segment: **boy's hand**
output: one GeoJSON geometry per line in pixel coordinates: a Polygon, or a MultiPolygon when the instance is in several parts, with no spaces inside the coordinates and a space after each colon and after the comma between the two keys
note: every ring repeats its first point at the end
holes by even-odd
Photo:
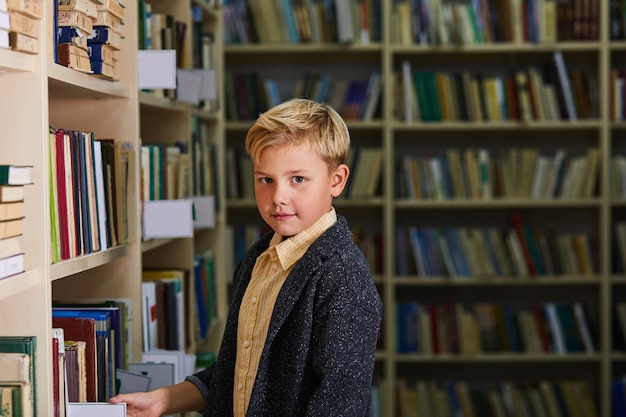
{"type": "Polygon", "coordinates": [[[158,391],[152,391],[148,392],[142,392],[127,394],[120,394],[109,399],[109,402],[114,404],[122,402],[126,403],[126,416],[131,417],[160,417],[162,414],[162,410],[163,406],[161,397],[158,393],[158,391]]]}

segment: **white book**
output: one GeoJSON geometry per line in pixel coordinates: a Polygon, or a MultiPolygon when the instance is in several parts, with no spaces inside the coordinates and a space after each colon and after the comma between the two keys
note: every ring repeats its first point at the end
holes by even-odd
{"type": "Polygon", "coordinates": [[[121,403],[113,404],[106,402],[69,402],[66,407],[66,417],[82,417],[86,416],[93,417],[126,417],[126,403],[121,403]]]}
{"type": "Polygon", "coordinates": [[[572,93],[567,72],[565,63],[561,51],[557,50],[553,54],[556,67],[560,84],[565,101],[568,117],[570,121],[577,121],[577,115],[573,100],[572,93]]]}
{"type": "Polygon", "coordinates": [[[550,170],[544,194],[544,198],[554,198],[558,181],[559,176],[563,166],[567,152],[563,149],[558,149],[556,152],[552,162],[551,170],[550,170]]]}
{"type": "Polygon", "coordinates": [[[595,349],[593,341],[590,330],[588,326],[587,318],[582,303],[576,301],[573,305],[573,310],[576,322],[577,327],[579,331],[584,348],[586,353],[594,353],[595,349]]]}
{"type": "Polygon", "coordinates": [[[142,288],[141,292],[142,302],[142,330],[143,350],[147,351],[158,347],[158,324],[156,310],[156,291],[155,282],[142,282],[142,288]]]}
{"type": "Polygon", "coordinates": [[[20,253],[1,259],[0,260],[0,279],[8,277],[24,272],[24,253],[20,253]]]}
{"type": "Polygon", "coordinates": [[[552,341],[554,345],[555,353],[560,354],[566,353],[566,350],[564,342],[564,338],[561,326],[557,316],[556,307],[554,303],[549,302],[544,304],[544,311],[545,311],[549,326],[553,339],[552,341]]]}
{"type": "Polygon", "coordinates": [[[352,15],[350,3],[350,0],[335,0],[335,7],[336,23],[338,43],[343,44],[355,42],[353,25],[355,24],[352,20],[352,15]]]}

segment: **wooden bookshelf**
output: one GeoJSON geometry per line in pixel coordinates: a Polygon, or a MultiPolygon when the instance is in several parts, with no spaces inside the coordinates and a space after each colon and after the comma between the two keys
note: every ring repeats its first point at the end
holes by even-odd
{"type": "MultiPolygon", "coordinates": [[[[141,299],[141,268],[163,265],[175,266],[192,270],[194,253],[216,249],[216,259],[223,257],[219,243],[223,238],[225,226],[222,216],[218,216],[215,229],[197,229],[193,239],[161,239],[142,241],[142,212],[139,152],[132,153],[126,198],[127,239],[117,246],[53,263],[50,212],[49,127],[94,132],[96,138],[110,138],[127,143],[136,151],[151,132],[150,123],[170,126],[177,138],[191,143],[191,116],[195,115],[211,126],[212,138],[220,152],[222,115],[219,109],[209,112],[192,109],[189,105],[148,95],[137,88],[138,2],[125,2],[122,48],[119,52],[114,81],[79,72],[53,63],[52,52],[53,2],[44,2],[44,17],[39,23],[40,51],[36,56],[0,48],[0,87],[3,93],[0,121],[5,130],[4,138],[0,142],[0,164],[31,165],[33,184],[25,186],[25,221],[21,242],[25,255],[26,272],[0,280],[0,313],[4,318],[0,324],[0,336],[33,335],[37,337],[37,395],[39,415],[51,415],[53,408],[51,329],[52,301],[57,299],[118,297],[131,298],[135,314],[132,329],[132,344],[131,361],[141,361],[142,352],[141,299]]],[[[219,345],[226,307],[226,291],[223,287],[218,294],[220,319],[206,340],[194,340],[186,349],[191,353],[201,349],[215,351],[219,345]]],[[[217,46],[221,39],[221,13],[207,2],[191,1],[203,10],[203,29],[217,32],[217,46]]],[[[192,22],[190,2],[155,1],[156,7],[162,6],[191,26],[192,22]]],[[[218,281],[223,283],[223,265],[217,264],[218,281]]],[[[188,31],[185,47],[190,50],[192,39],[188,31]]]]}
{"type": "MultiPolygon", "coordinates": [[[[612,416],[611,380],[626,373],[620,349],[616,353],[613,307],[617,301],[626,299],[626,288],[621,273],[613,268],[614,244],[612,235],[615,222],[626,218],[622,199],[612,196],[608,161],[615,155],[626,152],[626,138],[623,121],[609,118],[609,70],[614,67],[625,69],[624,40],[611,40],[608,29],[611,2],[589,2],[598,5],[598,37],[578,41],[567,35],[551,42],[502,41],[473,44],[401,42],[395,35],[400,20],[394,8],[402,1],[380,0],[381,38],[364,44],[359,41],[341,45],[331,42],[259,42],[253,30],[248,31],[245,43],[235,24],[226,26],[224,53],[225,73],[255,73],[259,79],[278,81],[283,100],[291,97],[307,73],[331,73],[333,81],[362,79],[375,70],[380,71],[383,81],[382,98],[373,121],[350,120],[348,124],[354,146],[379,147],[384,153],[382,183],[375,197],[358,199],[340,198],[335,203],[338,212],[345,215],[353,227],[382,238],[383,270],[373,272],[385,306],[383,344],[376,357],[375,380],[380,383],[382,416],[397,415],[396,385],[401,379],[411,383],[427,379],[443,382],[445,378],[466,379],[486,384],[505,380],[536,381],[543,379],[580,378],[588,383],[599,415],[612,416]],[[396,80],[404,62],[410,62],[412,70],[451,72],[467,68],[486,75],[496,69],[503,72],[552,62],[555,51],[561,51],[569,70],[585,68],[596,78],[598,99],[594,115],[570,122],[559,118],[555,120],[449,120],[425,122],[418,119],[408,123],[403,120],[397,98],[396,80]],[[596,348],[595,353],[541,354],[505,352],[472,355],[453,354],[399,353],[396,304],[413,300],[424,304],[441,303],[452,294],[459,303],[470,305],[479,301],[508,302],[517,309],[549,301],[582,302],[587,306],[596,348]],[[582,233],[595,239],[596,270],[589,276],[578,273],[562,273],[544,276],[482,277],[419,276],[414,272],[398,275],[396,228],[413,225],[445,227],[497,226],[502,229],[510,228],[509,214],[519,213],[524,224],[532,227],[582,233]],[[561,147],[574,155],[592,147],[599,151],[598,183],[591,197],[538,199],[519,197],[420,199],[397,196],[397,167],[400,156],[433,153],[450,148],[482,148],[492,151],[523,147],[535,148],[550,154],[561,147]]],[[[235,98],[236,106],[228,107],[235,96],[226,78],[225,148],[242,151],[245,134],[252,122],[233,115],[242,97],[235,98]]],[[[227,193],[227,223],[233,227],[262,224],[251,197],[227,193]]],[[[253,13],[247,17],[254,23],[256,18],[253,13]]],[[[248,90],[248,97],[257,95],[248,90]]]]}
{"type": "MultiPolygon", "coordinates": [[[[225,281],[225,264],[219,261],[223,258],[223,247],[220,243],[223,238],[225,227],[223,214],[216,210],[215,228],[195,228],[193,238],[148,239],[141,242],[142,256],[142,267],[146,269],[181,269],[189,272],[191,279],[186,284],[193,303],[191,318],[193,322],[190,327],[194,328],[198,321],[194,295],[195,287],[193,282],[194,256],[210,250],[215,258],[217,317],[211,324],[210,332],[205,339],[199,339],[195,333],[191,334],[190,343],[185,349],[189,352],[217,352],[221,339],[221,329],[225,320],[227,306],[225,281]]],[[[147,90],[139,92],[140,134],[142,144],[160,144],[168,146],[178,143],[193,157],[194,139],[196,126],[202,126],[203,131],[209,135],[203,139],[213,146],[217,155],[215,172],[220,173],[224,168],[220,161],[222,152],[222,112],[218,105],[211,108],[207,108],[169,98],[161,93],[147,90]]],[[[166,14],[172,16],[175,21],[183,23],[186,27],[183,45],[183,63],[179,68],[186,70],[195,68],[193,60],[195,41],[194,19],[192,8],[196,8],[201,16],[199,24],[203,33],[212,33],[215,39],[212,45],[213,67],[217,73],[221,75],[221,12],[211,2],[196,0],[189,2],[173,2],[165,0],[148,0],[152,14],[166,14]]],[[[205,194],[193,184],[195,175],[200,175],[193,171],[187,180],[188,198],[205,194]]],[[[224,189],[218,182],[217,193],[224,189]]],[[[216,180],[222,182],[222,176],[218,174],[216,180]]],[[[223,200],[224,197],[217,195],[216,200],[223,200]]],[[[220,75],[216,78],[219,87],[220,75]]]]}

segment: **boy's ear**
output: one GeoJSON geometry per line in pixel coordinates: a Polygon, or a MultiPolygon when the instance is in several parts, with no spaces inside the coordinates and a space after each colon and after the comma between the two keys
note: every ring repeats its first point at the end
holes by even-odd
{"type": "Polygon", "coordinates": [[[331,193],[332,197],[338,197],[342,192],[345,187],[348,178],[350,173],[348,166],[344,164],[340,164],[334,171],[332,175],[331,182],[331,193]]]}

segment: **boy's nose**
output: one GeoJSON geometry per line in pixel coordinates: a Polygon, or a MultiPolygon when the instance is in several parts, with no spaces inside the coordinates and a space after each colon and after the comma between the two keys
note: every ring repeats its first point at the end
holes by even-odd
{"type": "Polygon", "coordinates": [[[288,194],[287,187],[281,186],[277,184],[276,185],[276,186],[273,193],[273,203],[277,206],[279,206],[287,203],[289,198],[288,199],[288,194]]]}

